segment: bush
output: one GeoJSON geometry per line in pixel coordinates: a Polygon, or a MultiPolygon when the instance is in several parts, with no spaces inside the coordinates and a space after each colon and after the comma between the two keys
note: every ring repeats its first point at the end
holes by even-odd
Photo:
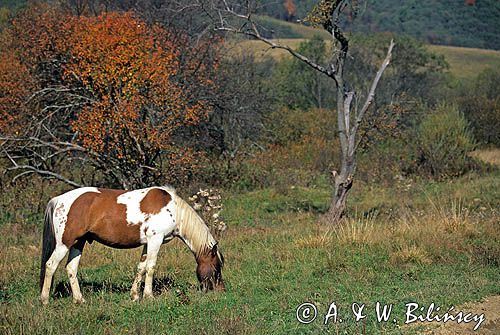
{"type": "Polygon", "coordinates": [[[356,178],[362,181],[370,183],[374,181],[386,185],[391,185],[395,182],[401,182],[403,172],[411,163],[413,155],[409,151],[411,150],[401,138],[390,138],[371,146],[366,150],[360,152],[358,156],[358,161],[356,173],[356,178]]]}
{"type": "Polygon", "coordinates": [[[415,142],[416,168],[419,172],[439,179],[449,177],[458,176],[463,174],[471,168],[471,158],[467,155],[475,146],[474,140],[470,131],[466,120],[455,105],[448,105],[442,104],[437,106],[435,111],[424,118],[417,128],[417,136],[415,142]]]}
{"type": "Polygon", "coordinates": [[[285,193],[292,186],[312,186],[322,183],[321,179],[334,168],[339,168],[339,147],[337,135],[334,131],[336,119],[335,112],[331,110],[319,109],[312,109],[308,111],[281,109],[269,115],[267,122],[268,136],[261,147],[245,157],[241,157],[240,162],[234,162],[232,175],[235,177],[232,186],[237,189],[244,189],[248,190],[266,187],[276,187],[281,193],[285,193]]]}
{"type": "Polygon", "coordinates": [[[482,143],[500,146],[500,132],[497,130],[500,129],[500,71],[488,69],[478,75],[477,79],[470,85],[464,88],[462,93],[458,101],[460,109],[470,124],[472,132],[477,140],[482,143]]]}

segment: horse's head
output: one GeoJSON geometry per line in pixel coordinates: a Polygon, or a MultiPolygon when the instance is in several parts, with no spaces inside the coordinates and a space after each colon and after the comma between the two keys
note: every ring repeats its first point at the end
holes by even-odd
{"type": "Polygon", "coordinates": [[[201,253],[197,258],[197,277],[200,282],[201,288],[204,291],[210,290],[223,291],[225,290],[225,286],[222,277],[222,270],[224,263],[224,259],[222,255],[217,248],[217,243],[210,249],[206,249],[206,251],[201,253]]]}

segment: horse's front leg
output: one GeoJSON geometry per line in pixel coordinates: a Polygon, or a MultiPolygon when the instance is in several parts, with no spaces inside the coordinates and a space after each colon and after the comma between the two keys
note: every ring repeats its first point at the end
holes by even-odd
{"type": "Polygon", "coordinates": [[[133,283],[132,286],[130,294],[133,301],[138,301],[140,297],[139,295],[138,288],[142,280],[142,276],[143,276],[146,270],[147,250],[147,243],[143,248],[141,256],[140,261],[137,267],[137,273],[133,283]]]}
{"type": "Polygon", "coordinates": [[[157,234],[148,239],[147,246],[146,269],[146,274],[144,290],[144,298],[153,298],[153,292],[152,288],[154,269],[156,263],[159,250],[163,242],[164,237],[160,234],[157,234]]]}

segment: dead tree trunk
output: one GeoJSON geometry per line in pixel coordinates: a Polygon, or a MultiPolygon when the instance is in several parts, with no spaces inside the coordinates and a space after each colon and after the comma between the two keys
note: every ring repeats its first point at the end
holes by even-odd
{"type": "MultiPolygon", "coordinates": [[[[210,16],[216,25],[216,30],[248,35],[265,43],[273,49],[277,48],[285,50],[317,71],[331,78],[335,86],[337,94],[337,128],[341,150],[341,160],[340,172],[332,171],[334,182],[334,190],[330,207],[325,216],[326,222],[332,224],[337,222],[345,212],[347,196],[353,184],[356,165],[356,151],[359,141],[356,135],[365,113],[372,103],[375,95],[375,90],[382,75],[391,60],[394,42],[391,40],[386,56],[373,80],[363,106],[359,109],[357,104],[353,104],[353,98],[361,99],[359,95],[354,91],[346,89],[347,85],[344,81],[344,67],[348,52],[349,41],[342,31],[339,23],[341,15],[352,1],[346,0],[323,0],[318,3],[305,20],[314,26],[321,27],[330,33],[334,47],[332,61],[328,64],[324,65],[317,63],[288,46],[262,36],[258,27],[253,19],[252,2],[248,0],[243,4],[226,0],[214,0],[210,2],[199,1],[198,4],[206,14],[210,16]]],[[[350,10],[354,10],[354,5],[350,10]]]]}
{"type": "Polygon", "coordinates": [[[328,211],[325,217],[327,223],[336,223],[344,215],[346,207],[347,195],[352,186],[356,167],[356,151],[359,141],[357,137],[357,132],[366,112],[373,102],[376,88],[383,73],[390,62],[394,45],[393,39],[391,40],[386,57],[381,65],[374,78],[364,104],[359,110],[353,103],[353,99],[356,95],[356,91],[349,91],[345,89],[344,76],[344,67],[348,49],[348,40],[344,37],[340,31],[334,28],[332,33],[335,39],[340,43],[341,47],[336,64],[337,69],[334,75],[334,80],[336,85],[337,97],[337,124],[341,149],[341,160],[340,174],[336,171],[332,171],[332,175],[334,180],[334,190],[331,203],[328,211]],[[354,111],[353,115],[350,110],[354,111]]]}

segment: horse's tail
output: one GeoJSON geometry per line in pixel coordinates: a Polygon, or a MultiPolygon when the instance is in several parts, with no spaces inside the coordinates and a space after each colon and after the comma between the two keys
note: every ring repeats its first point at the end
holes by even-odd
{"type": "Polygon", "coordinates": [[[53,215],[56,202],[53,198],[48,204],[45,213],[42,241],[42,254],[41,258],[40,279],[40,290],[42,290],[45,278],[46,264],[48,260],[52,254],[54,250],[56,245],[56,241],[54,232],[53,219],[53,215]]]}

